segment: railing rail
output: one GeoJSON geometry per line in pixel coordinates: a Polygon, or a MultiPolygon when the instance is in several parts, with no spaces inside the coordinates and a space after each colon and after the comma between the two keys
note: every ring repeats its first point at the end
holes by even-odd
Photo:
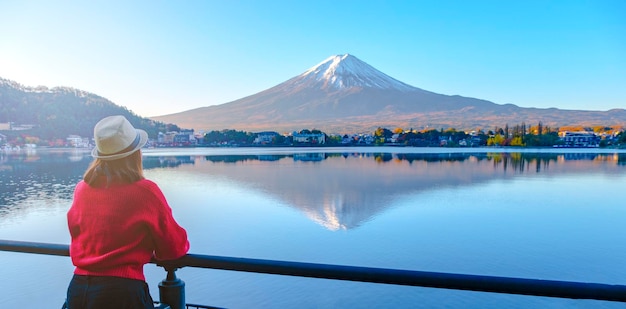
{"type": "MultiPolygon", "coordinates": [[[[184,267],[191,267],[237,271],[281,275],[389,284],[487,292],[578,299],[590,299],[622,302],[626,302],[626,286],[593,283],[501,277],[392,269],[335,265],[229,257],[193,254],[189,254],[179,259],[171,261],[151,261],[165,268],[168,272],[168,278],[176,276],[172,274],[176,269],[184,267]]],[[[67,245],[0,240],[0,251],[8,251],[63,256],[69,256],[69,249],[67,245]]]]}

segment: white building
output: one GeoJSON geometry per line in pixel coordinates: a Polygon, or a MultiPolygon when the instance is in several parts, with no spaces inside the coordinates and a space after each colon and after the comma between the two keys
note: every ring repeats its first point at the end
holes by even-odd
{"type": "Polygon", "coordinates": [[[308,134],[303,134],[295,132],[293,132],[292,137],[293,135],[293,140],[294,144],[307,144],[318,145],[325,144],[325,134],[321,133],[317,134],[312,133],[308,134]]]}
{"type": "Polygon", "coordinates": [[[70,147],[81,148],[89,148],[89,138],[84,138],[80,136],[76,135],[69,135],[66,139],[67,143],[70,147]]]}
{"type": "Polygon", "coordinates": [[[274,140],[279,134],[276,132],[258,132],[257,136],[253,142],[254,144],[258,144],[263,145],[272,144],[274,140]]]}
{"type": "Polygon", "coordinates": [[[600,137],[595,134],[596,133],[583,131],[575,132],[563,131],[565,132],[559,132],[559,136],[564,145],[568,147],[598,147],[600,141],[600,137]]]}

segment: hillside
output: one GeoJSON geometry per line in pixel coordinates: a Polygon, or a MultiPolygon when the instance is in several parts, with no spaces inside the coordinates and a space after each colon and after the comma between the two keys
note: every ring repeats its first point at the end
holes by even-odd
{"type": "Polygon", "coordinates": [[[161,121],[199,130],[210,130],[233,129],[248,131],[276,130],[282,132],[315,128],[329,133],[372,132],[376,127],[429,128],[453,128],[462,129],[491,128],[507,124],[532,123],[540,122],[551,127],[570,125],[626,125],[626,110],[594,111],[524,108],[511,104],[498,104],[484,100],[454,95],[439,94],[405,84],[379,71],[354,56],[347,54],[330,57],[299,75],[271,88],[235,101],[151,118],[161,121]]]}
{"type": "Polygon", "coordinates": [[[59,139],[64,139],[71,134],[89,137],[93,136],[93,126],[102,118],[112,115],[125,115],[134,126],[146,130],[151,137],[156,138],[157,131],[166,131],[164,123],[140,117],[123,107],[119,106],[100,96],[76,89],[64,87],[49,88],[45,87],[26,87],[16,82],[0,78],[0,123],[6,123],[11,122],[17,125],[26,125],[34,127],[27,131],[14,131],[19,133],[38,137],[46,140],[59,139]]]}

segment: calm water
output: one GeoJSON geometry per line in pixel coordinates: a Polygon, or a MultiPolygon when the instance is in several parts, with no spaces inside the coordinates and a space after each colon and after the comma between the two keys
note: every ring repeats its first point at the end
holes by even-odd
{"type": "MultiPolygon", "coordinates": [[[[157,149],[145,151],[144,164],[147,176],[161,186],[178,220],[188,231],[193,253],[214,255],[473,274],[619,284],[626,284],[626,207],[623,196],[626,179],[626,152],[574,150],[567,151],[541,150],[392,148],[313,149],[157,149]]],[[[176,273],[186,282],[187,302],[234,308],[625,308],[624,304],[596,301],[583,301],[395,286],[184,268],[176,273]]],[[[38,150],[32,153],[0,154],[0,239],[58,243],[70,243],[64,216],[70,205],[74,186],[91,160],[87,151],[38,150]]],[[[0,308],[60,308],[73,267],[69,258],[0,252],[2,262],[0,308]]],[[[157,283],[165,277],[163,269],[148,264],[144,269],[153,294],[157,300],[157,283]]]]}

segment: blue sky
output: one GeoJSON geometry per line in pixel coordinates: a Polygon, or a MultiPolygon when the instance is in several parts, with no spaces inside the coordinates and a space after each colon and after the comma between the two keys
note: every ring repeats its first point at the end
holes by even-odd
{"type": "Polygon", "coordinates": [[[231,101],[259,92],[300,74],[332,55],[349,53],[402,82],[427,90],[448,95],[461,95],[489,100],[499,104],[511,103],[525,107],[597,110],[626,107],[626,1],[583,0],[467,1],[424,0],[404,1],[304,1],[241,1],[233,0],[211,1],[42,1],[2,0],[0,4],[0,77],[13,80],[27,86],[69,86],[98,94],[143,116],[163,115],[231,101]]]}

